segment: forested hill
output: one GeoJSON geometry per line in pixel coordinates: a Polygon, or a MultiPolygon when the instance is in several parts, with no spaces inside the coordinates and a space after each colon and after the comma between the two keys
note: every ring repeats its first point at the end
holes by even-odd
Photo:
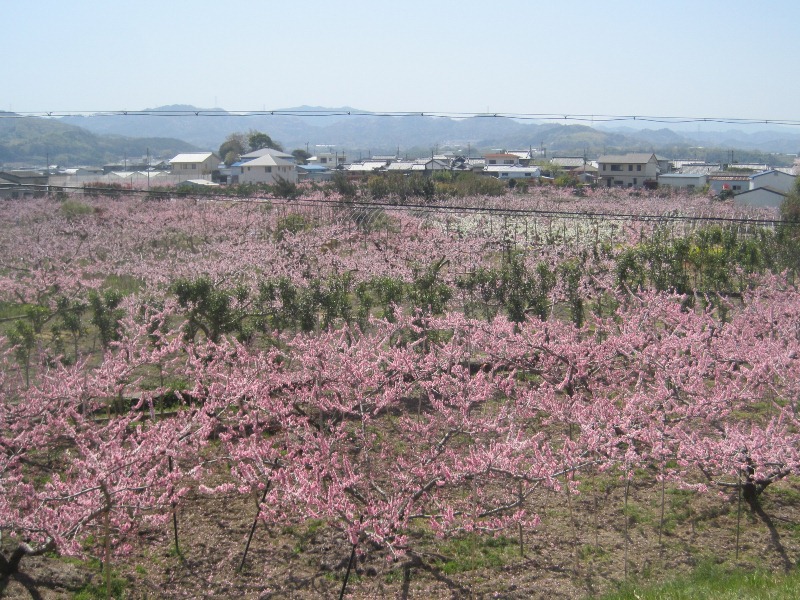
{"type": "Polygon", "coordinates": [[[85,165],[98,165],[130,159],[144,157],[149,152],[152,157],[170,158],[179,152],[195,150],[195,146],[182,140],[159,137],[127,137],[120,135],[99,135],[82,128],[49,118],[15,117],[12,113],[0,112],[0,166],[41,166],[47,163],[70,166],[85,165]]]}

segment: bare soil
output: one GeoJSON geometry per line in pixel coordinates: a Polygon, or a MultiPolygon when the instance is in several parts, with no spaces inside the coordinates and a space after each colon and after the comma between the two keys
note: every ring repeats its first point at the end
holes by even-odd
{"type": "MultiPolygon", "coordinates": [[[[643,475],[629,488],[626,545],[625,484],[617,479],[597,476],[577,495],[567,498],[566,493],[543,490],[531,503],[541,516],[541,526],[523,532],[524,553],[521,557],[517,531],[502,539],[437,540],[421,531],[415,536],[415,554],[394,562],[379,549],[370,549],[357,559],[347,587],[347,598],[453,598],[558,599],[591,598],[617,588],[623,581],[650,582],[674,578],[702,562],[715,562],[729,568],[787,570],[796,566],[800,552],[800,484],[786,481],[773,485],[762,495],[761,509],[754,511],[743,502],[739,508],[736,492],[696,494],[666,487],[663,526],[661,515],[661,484],[643,475]],[[740,529],[737,556],[737,514],[740,529]]],[[[258,525],[243,571],[237,571],[256,508],[256,499],[236,495],[209,497],[195,495],[179,513],[181,557],[174,550],[171,527],[143,534],[134,555],[114,561],[116,576],[125,581],[124,598],[192,598],[303,599],[338,598],[352,548],[339,533],[320,522],[288,527],[258,525]]],[[[7,582],[3,598],[68,599],[87,584],[102,585],[102,577],[95,565],[56,557],[24,558],[20,572],[7,582]]]]}

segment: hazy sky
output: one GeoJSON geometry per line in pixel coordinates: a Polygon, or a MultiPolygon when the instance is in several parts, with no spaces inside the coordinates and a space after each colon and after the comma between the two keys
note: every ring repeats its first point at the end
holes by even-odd
{"type": "Polygon", "coordinates": [[[800,65],[797,33],[800,28],[800,1],[628,1],[379,0],[361,1],[150,0],[124,1],[41,0],[31,3],[0,0],[2,87],[0,109],[20,112],[136,110],[174,104],[242,110],[276,109],[304,105],[332,107],[346,106],[375,111],[414,111],[692,116],[800,120],[800,65]]]}

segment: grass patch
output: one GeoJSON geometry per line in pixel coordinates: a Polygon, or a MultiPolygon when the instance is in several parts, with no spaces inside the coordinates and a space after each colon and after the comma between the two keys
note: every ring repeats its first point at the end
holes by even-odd
{"type": "Polygon", "coordinates": [[[443,573],[450,575],[478,569],[500,567],[520,557],[518,541],[503,537],[492,538],[475,535],[469,535],[463,537],[446,541],[443,545],[438,548],[438,552],[446,558],[438,565],[443,573]]]}
{"type": "Polygon", "coordinates": [[[110,597],[107,593],[106,583],[102,574],[76,591],[72,600],[105,600],[109,598],[117,598],[121,599],[126,597],[127,581],[117,575],[112,570],[110,585],[110,597]]]}
{"type": "Polygon", "coordinates": [[[702,598],[712,598],[716,600],[751,599],[789,600],[800,597],[800,573],[796,570],[788,574],[759,571],[748,572],[740,571],[730,571],[712,563],[708,562],[700,565],[690,575],[659,584],[626,584],[618,591],[601,597],[602,600],[694,600],[702,598]]]}
{"type": "Polygon", "coordinates": [[[138,278],[128,275],[121,275],[111,274],[106,277],[103,286],[104,289],[108,289],[116,291],[126,296],[139,292],[144,286],[144,281],[138,278]]]}

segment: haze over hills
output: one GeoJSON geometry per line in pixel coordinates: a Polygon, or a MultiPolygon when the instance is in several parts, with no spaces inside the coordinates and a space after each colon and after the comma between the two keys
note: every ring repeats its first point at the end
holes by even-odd
{"type": "Polygon", "coordinates": [[[317,146],[346,150],[351,157],[398,153],[402,155],[423,156],[447,148],[480,152],[497,148],[545,148],[549,154],[585,154],[589,156],[618,151],[654,151],[687,156],[697,152],[697,146],[722,149],[723,158],[729,149],[768,153],[795,153],[800,151],[800,133],[787,127],[771,130],[755,127],[748,131],[713,131],[704,123],[702,130],[692,131],[683,123],[675,127],[683,130],[595,126],[534,121],[520,121],[512,118],[481,116],[461,119],[429,116],[388,116],[370,113],[350,107],[333,108],[305,106],[281,109],[279,114],[230,113],[220,109],[203,109],[188,105],[172,105],[146,110],[159,113],[182,112],[198,112],[199,116],[109,115],[63,117],[62,122],[80,126],[99,134],[162,136],[181,139],[205,149],[216,150],[231,132],[265,131],[287,150],[307,147],[313,154],[317,146]],[[213,111],[213,116],[204,116],[202,111],[213,111]]]}
{"type": "Polygon", "coordinates": [[[116,133],[98,134],[91,131],[56,119],[46,118],[17,118],[11,113],[0,113],[0,165],[23,166],[43,166],[47,164],[70,165],[101,165],[122,160],[126,157],[138,160],[149,152],[152,157],[173,156],[179,152],[199,149],[191,144],[179,139],[171,139],[160,136],[150,136],[142,133],[128,137],[116,133]]]}
{"type": "Polygon", "coordinates": [[[771,153],[795,153],[800,151],[800,132],[788,127],[765,130],[762,126],[746,130],[711,131],[706,123],[692,131],[684,124],[671,128],[645,129],[601,123],[591,127],[584,124],[524,121],[506,117],[478,116],[463,118],[428,116],[389,116],[365,112],[350,107],[330,108],[304,106],[274,111],[282,114],[234,113],[219,109],[205,109],[187,105],[172,105],[125,114],[103,114],[54,118],[0,118],[0,162],[32,163],[95,164],[119,161],[124,156],[143,156],[149,147],[151,156],[169,157],[182,151],[199,150],[217,150],[228,135],[234,132],[263,131],[289,151],[297,148],[308,149],[312,154],[322,150],[346,151],[351,160],[378,154],[396,154],[415,157],[448,150],[476,155],[495,149],[543,148],[547,155],[585,155],[591,159],[600,154],[640,151],[654,151],[669,157],[690,157],[726,162],[733,148],[738,162],[769,162],[773,164],[790,164],[789,157],[770,156],[771,153]]]}

